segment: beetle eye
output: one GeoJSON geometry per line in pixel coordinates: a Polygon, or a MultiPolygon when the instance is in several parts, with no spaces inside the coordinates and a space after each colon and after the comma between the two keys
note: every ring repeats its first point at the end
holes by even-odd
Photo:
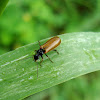
{"type": "Polygon", "coordinates": [[[34,59],[35,61],[39,59],[37,55],[34,55],[34,59]]]}

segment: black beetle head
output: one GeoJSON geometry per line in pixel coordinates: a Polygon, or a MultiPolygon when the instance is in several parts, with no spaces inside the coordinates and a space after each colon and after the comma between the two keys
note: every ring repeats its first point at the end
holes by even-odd
{"type": "Polygon", "coordinates": [[[35,61],[39,59],[39,56],[38,55],[34,55],[34,59],[35,61]]]}

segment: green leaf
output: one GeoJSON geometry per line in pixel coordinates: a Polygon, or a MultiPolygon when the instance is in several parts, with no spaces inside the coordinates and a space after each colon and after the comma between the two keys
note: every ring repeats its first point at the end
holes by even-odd
{"type": "MultiPolygon", "coordinates": [[[[38,66],[38,80],[37,77],[37,62],[36,64],[33,60],[33,58],[27,59],[23,59],[26,58],[30,57],[34,54],[34,50],[40,49],[39,48],[38,42],[27,45],[10,52],[7,53],[0,56],[0,96],[2,100],[16,100],[21,99],[38,92],[51,87],[69,80],[88,73],[95,71],[100,70],[100,33],[86,32],[82,32],[80,33],[72,33],[60,35],[59,36],[61,39],[61,44],[57,48],[59,55],[57,55],[57,53],[53,51],[51,51],[48,53],[47,53],[54,63],[51,63],[45,55],[44,56],[44,60],[42,64],[42,67],[38,66]]],[[[48,39],[46,39],[39,42],[41,42],[41,44],[45,43],[48,39]]]]}
{"type": "Polygon", "coordinates": [[[5,8],[9,0],[0,0],[0,15],[1,15],[5,8]]]}

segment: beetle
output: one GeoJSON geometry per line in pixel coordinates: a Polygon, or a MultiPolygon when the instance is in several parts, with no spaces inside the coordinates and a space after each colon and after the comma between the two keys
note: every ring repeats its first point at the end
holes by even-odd
{"type": "MultiPolygon", "coordinates": [[[[42,59],[40,62],[40,66],[43,60],[43,55],[44,53],[53,64],[53,62],[48,56],[46,53],[50,52],[52,50],[57,52],[57,54],[59,54],[57,50],[55,50],[56,47],[60,45],[61,41],[61,40],[58,36],[54,36],[56,37],[53,37],[47,41],[47,42],[42,45],[41,46],[39,41],[38,40],[40,48],[39,50],[35,50],[35,55],[33,55],[33,60],[36,62],[39,58],[40,56],[42,59]]],[[[38,64],[37,66],[37,78],[38,76],[38,64]]]]}

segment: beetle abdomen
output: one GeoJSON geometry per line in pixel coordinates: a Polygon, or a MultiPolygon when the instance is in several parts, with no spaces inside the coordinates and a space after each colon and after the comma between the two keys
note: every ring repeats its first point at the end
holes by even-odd
{"type": "Polygon", "coordinates": [[[47,41],[46,43],[41,46],[40,47],[40,48],[45,50],[45,54],[46,53],[52,50],[58,46],[59,44],[60,46],[61,40],[59,37],[56,36],[52,38],[47,41]]]}

